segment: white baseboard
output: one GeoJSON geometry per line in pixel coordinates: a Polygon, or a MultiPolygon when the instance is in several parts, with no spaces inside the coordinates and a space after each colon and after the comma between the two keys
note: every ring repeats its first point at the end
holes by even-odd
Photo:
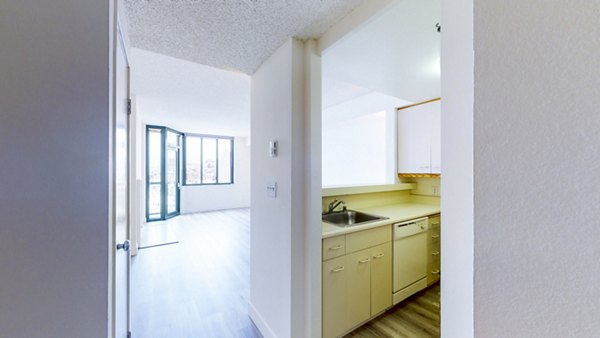
{"type": "Polygon", "coordinates": [[[248,307],[249,305],[249,316],[259,330],[263,338],[277,338],[275,334],[274,334],[272,330],[260,314],[253,305],[253,304],[249,302],[248,307]]]}

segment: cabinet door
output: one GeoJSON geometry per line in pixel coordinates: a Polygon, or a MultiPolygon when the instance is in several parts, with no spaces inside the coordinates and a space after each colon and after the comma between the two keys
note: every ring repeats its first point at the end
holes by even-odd
{"type": "Polygon", "coordinates": [[[432,107],[431,128],[431,173],[437,174],[441,174],[441,101],[431,102],[432,107]]]}
{"type": "Polygon", "coordinates": [[[347,295],[346,290],[347,271],[345,261],[345,256],[323,262],[322,267],[322,332],[323,338],[330,338],[337,337],[344,333],[347,329],[345,316],[346,306],[346,299],[347,295]]]}
{"type": "Polygon", "coordinates": [[[430,150],[431,137],[430,133],[431,119],[431,114],[428,109],[423,109],[423,105],[404,109],[398,111],[398,133],[397,137],[398,161],[398,173],[428,173],[431,171],[430,150]]]}
{"type": "Polygon", "coordinates": [[[398,133],[397,137],[398,161],[398,173],[439,173],[441,166],[441,140],[440,117],[441,101],[436,101],[408,108],[402,109],[398,111],[398,133]]]}
{"type": "Polygon", "coordinates": [[[387,242],[371,249],[371,316],[374,316],[381,312],[382,312],[392,305],[392,254],[391,256],[392,246],[391,242],[387,242]]]}
{"type": "Polygon", "coordinates": [[[346,276],[347,280],[346,299],[346,327],[349,329],[369,319],[371,306],[370,295],[370,278],[371,274],[370,270],[371,254],[371,250],[367,249],[346,255],[346,261],[347,271],[346,276]]]}

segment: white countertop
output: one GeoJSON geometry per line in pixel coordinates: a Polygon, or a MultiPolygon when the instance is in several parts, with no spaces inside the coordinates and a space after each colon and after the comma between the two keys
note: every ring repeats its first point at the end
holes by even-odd
{"type": "Polygon", "coordinates": [[[322,238],[326,238],[364,230],[399,222],[436,214],[440,212],[440,206],[432,204],[412,203],[402,203],[400,204],[396,204],[358,209],[355,210],[379,216],[388,217],[388,219],[360,225],[347,227],[337,226],[326,222],[322,222],[322,238]]]}

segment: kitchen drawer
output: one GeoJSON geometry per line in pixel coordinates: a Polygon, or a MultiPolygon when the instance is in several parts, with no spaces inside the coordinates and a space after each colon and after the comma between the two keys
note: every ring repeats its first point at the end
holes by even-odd
{"type": "Polygon", "coordinates": [[[440,271],[442,270],[438,269],[432,269],[429,271],[429,275],[427,277],[427,285],[430,285],[440,280],[440,275],[441,275],[440,271]]]}
{"type": "Polygon", "coordinates": [[[346,252],[346,239],[344,234],[340,236],[332,237],[323,239],[322,244],[322,259],[323,261],[344,255],[346,252]]]}
{"type": "Polygon", "coordinates": [[[440,241],[441,235],[440,228],[430,228],[429,230],[429,234],[431,242],[433,243],[438,242],[438,246],[440,241]]]}
{"type": "Polygon", "coordinates": [[[371,247],[387,242],[392,240],[392,234],[391,225],[387,225],[372,229],[351,233],[346,235],[346,253],[350,253],[371,247]]]}
{"type": "Polygon", "coordinates": [[[441,218],[439,214],[438,215],[430,216],[429,217],[429,228],[439,228],[441,224],[441,218]]]}
{"type": "Polygon", "coordinates": [[[436,269],[439,270],[440,268],[440,254],[439,250],[433,249],[430,253],[429,261],[429,265],[430,265],[432,269],[436,269]]]}

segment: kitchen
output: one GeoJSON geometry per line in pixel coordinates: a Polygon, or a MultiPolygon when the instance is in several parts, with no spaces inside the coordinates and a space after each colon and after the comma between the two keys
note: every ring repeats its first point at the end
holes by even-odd
{"type": "Polygon", "coordinates": [[[441,109],[440,88],[440,1],[407,1],[396,6],[367,24],[354,34],[330,49],[323,57],[322,172],[322,337],[359,336],[400,336],[404,335],[439,336],[440,280],[440,231],[441,227],[440,206],[441,145],[440,118],[441,109]],[[404,306],[420,298],[428,298],[429,313],[406,315],[407,320],[398,320],[404,306]],[[400,32],[391,35],[383,32],[400,32]]]}

